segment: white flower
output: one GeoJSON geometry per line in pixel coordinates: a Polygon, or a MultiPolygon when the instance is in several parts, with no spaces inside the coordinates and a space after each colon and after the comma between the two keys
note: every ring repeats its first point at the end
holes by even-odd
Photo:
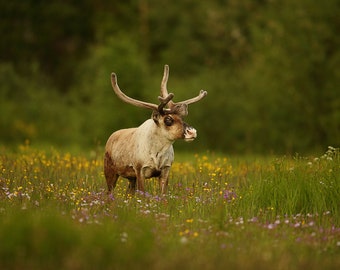
{"type": "Polygon", "coordinates": [[[188,242],[188,238],[184,236],[183,235],[180,239],[180,243],[183,244],[187,244],[188,242]]]}

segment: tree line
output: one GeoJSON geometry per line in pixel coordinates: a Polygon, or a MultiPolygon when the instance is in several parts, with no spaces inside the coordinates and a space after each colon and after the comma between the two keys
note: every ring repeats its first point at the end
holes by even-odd
{"type": "Polygon", "coordinates": [[[112,131],[123,127],[136,126],[149,117],[150,113],[123,103],[114,96],[110,84],[110,73],[114,71],[118,76],[120,86],[128,95],[151,102],[156,102],[164,63],[170,66],[169,90],[174,92],[177,101],[196,95],[200,89],[208,90],[208,96],[203,101],[190,107],[187,121],[199,130],[198,142],[188,145],[180,143],[178,147],[185,149],[207,149],[230,152],[306,152],[324,149],[329,145],[338,146],[340,141],[339,46],[339,6],[338,1],[330,0],[322,3],[310,0],[243,0],[213,1],[203,2],[184,0],[174,4],[171,0],[83,1],[64,1],[14,0],[0,3],[0,28],[2,39],[0,43],[0,113],[0,143],[11,144],[27,139],[37,142],[56,144],[88,146],[95,144],[103,144],[112,131]]]}

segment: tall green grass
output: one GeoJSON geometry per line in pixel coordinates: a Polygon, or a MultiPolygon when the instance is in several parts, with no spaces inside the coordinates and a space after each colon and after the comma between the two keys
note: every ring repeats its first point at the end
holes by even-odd
{"type": "Polygon", "coordinates": [[[298,157],[290,158],[284,157],[275,159],[271,162],[267,164],[263,164],[259,170],[246,179],[246,185],[241,189],[244,196],[244,200],[239,200],[240,213],[248,213],[251,215],[257,215],[264,212],[269,218],[273,218],[278,215],[282,216],[287,215],[301,214],[305,215],[309,214],[322,215],[327,212],[333,213],[334,222],[339,226],[340,218],[339,206],[340,200],[340,182],[339,165],[340,161],[338,149],[330,147],[326,153],[320,157],[298,157]]]}
{"type": "Polygon", "coordinates": [[[330,147],[322,157],[287,157],[271,158],[227,157],[215,154],[204,154],[179,156],[171,170],[169,191],[166,196],[159,196],[156,179],[149,179],[146,185],[147,193],[130,196],[126,194],[127,181],[121,178],[113,194],[107,196],[102,169],[101,153],[94,152],[88,155],[74,155],[53,149],[44,152],[24,144],[15,152],[1,148],[0,165],[0,268],[5,269],[143,269],[172,269],[176,268],[197,269],[302,269],[337,269],[340,265],[340,164],[339,149],[330,147]]]}

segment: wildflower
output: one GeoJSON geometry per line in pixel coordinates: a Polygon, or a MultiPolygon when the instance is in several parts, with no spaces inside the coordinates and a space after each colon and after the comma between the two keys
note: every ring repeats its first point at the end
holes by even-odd
{"type": "MultiPolygon", "coordinates": [[[[236,193],[232,190],[225,190],[223,196],[223,197],[226,201],[230,202],[236,199],[237,197],[236,193]]],[[[220,193],[221,195],[221,192],[220,193]]]]}
{"type": "Polygon", "coordinates": [[[128,236],[129,235],[125,232],[124,232],[120,234],[121,239],[121,243],[122,241],[123,243],[127,242],[128,236]]]}
{"type": "Polygon", "coordinates": [[[268,224],[267,228],[270,229],[270,230],[275,228],[275,224],[269,223],[271,224],[268,224]]]}
{"type": "Polygon", "coordinates": [[[256,217],[254,217],[250,219],[249,218],[248,222],[254,223],[258,222],[258,218],[256,217]]]}
{"type": "Polygon", "coordinates": [[[183,244],[187,244],[188,242],[188,238],[184,236],[183,235],[180,239],[180,243],[183,244]]]}

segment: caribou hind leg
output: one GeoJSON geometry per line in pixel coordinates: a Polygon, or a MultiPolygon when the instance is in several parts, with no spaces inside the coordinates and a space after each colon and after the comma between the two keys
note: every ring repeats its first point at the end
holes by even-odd
{"type": "Polygon", "coordinates": [[[104,161],[104,174],[105,176],[108,189],[108,193],[112,193],[111,192],[116,186],[119,175],[115,173],[115,172],[112,159],[110,155],[106,152],[105,154],[104,161]]]}

